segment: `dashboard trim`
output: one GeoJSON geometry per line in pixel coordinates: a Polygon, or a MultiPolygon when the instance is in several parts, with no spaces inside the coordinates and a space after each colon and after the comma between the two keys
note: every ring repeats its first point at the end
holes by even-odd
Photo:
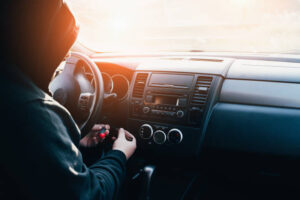
{"type": "Polygon", "coordinates": [[[223,84],[220,97],[220,101],[223,102],[243,104],[258,105],[270,106],[292,108],[300,108],[300,84],[288,83],[273,82],[259,81],[235,80],[226,79],[223,84]],[[294,91],[299,91],[298,93],[294,91]]]}
{"type": "Polygon", "coordinates": [[[283,82],[300,83],[300,63],[294,63],[280,62],[268,61],[246,60],[236,60],[229,69],[227,77],[229,79],[255,80],[268,81],[283,82]]]}

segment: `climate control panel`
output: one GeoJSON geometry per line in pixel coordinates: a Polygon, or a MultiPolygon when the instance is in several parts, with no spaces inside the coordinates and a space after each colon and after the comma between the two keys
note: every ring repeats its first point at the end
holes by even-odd
{"type": "Polygon", "coordinates": [[[166,143],[169,144],[178,144],[182,142],[183,138],[183,134],[180,130],[176,128],[158,127],[152,126],[148,124],[143,124],[139,129],[139,134],[141,139],[144,140],[148,140],[152,141],[156,144],[157,144],[161,145],[166,143]]]}

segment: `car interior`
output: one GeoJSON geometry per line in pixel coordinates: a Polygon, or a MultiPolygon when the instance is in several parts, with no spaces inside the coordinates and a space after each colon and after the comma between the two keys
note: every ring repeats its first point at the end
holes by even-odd
{"type": "MultiPolygon", "coordinates": [[[[292,57],[288,58],[279,56],[217,53],[208,55],[204,53],[164,53],[160,55],[134,55],[96,54],[90,57],[75,53],[66,62],[63,70],[59,69],[49,87],[55,99],[58,90],[53,85],[67,86],[58,81],[68,82],[64,75],[70,72],[69,67],[73,69],[80,68],[74,75],[76,81],[95,85],[95,95],[97,95],[97,87],[101,87],[102,108],[99,121],[111,124],[112,127],[125,127],[137,138],[138,146],[136,154],[128,164],[128,182],[125,186],[123,198],[134,199],[217,199],[221,198],[254,199],[294,196],[298,194],[299,166],[299,131],[298,120],[300,120],[300,101],[296,91],[300,89],[298,77],[300,57],[292,57]],[[102,75],[92,73],[95,68],[99,69],[102,75]],[[69,60],[76,61],[75,67],[69,60]],[[87,63],[82,62],[86,58],[87,63]]],[[[98,105],[89,101],[91,95],[88,87],[80,87],[87,90],[81,92],[79,102],[81,111],[78,115],[82,117],[89,105],[98,105]]],[[[91,158],[98,157],[96,152],[91,158]]]]}
{"type": "MultiPolygon", "coordinates": [[[[205,24],[200,31],[215,39],[213,46],[205,46],[211,39],[203,39],[203,48],[194,48],[198,43],[193,40],[189,41],[190,50],[183,49],[187,39],[178,39],[173,32],[183,36],[183,31],[169,23],[170,29],[150,32],[154,36],[161,35],[163,39],[150,40],[143,42],[133,36],[119,46],[125,46],[135,39],[144,46],[158,45],[167,47],[163,51],[137,49],[136,51],[108,50],[95,50],[79,39],[72,48],[70,53],[56,70],[49,85],[49,91],[52,97],[68,109],[79,126],[84,136],[95,123],[110,124],[112,136],[117,128],[123,127],[137,138],[137,149],[133,157],[128,161],[126,180],[118,199],[271,199],[275,198],[288,199],[299,199],[300,157],[300,52],[295,50],[300,48],[300,20],[292,20],[300,18],[300,1],[262,1],[238,0],[230,1],[226,6],[224,1],[214,0],[214,4],[206,1],[164,1],[165,10],[175,8],[185,9],[204,7],[195,13],[206,9],[212,15],[218,15],[212,10],[219,4],[223,5],[216,11],[233,7],[242,11],[240,16],[244,16],[242,32],[234,30],[241,24],[233,26],[214,24],[215,27],[222,26],[227,33],[237,34],[225,42],[214,33],[210,33],[215,29],[205,24]],[[252,20],[259,21],[264,10],[275,23],[289,25],[294,27],[283,30],[278,27],[262,36],[259,31],[254,35],[248,34],[244,38],[239,36],[254,29],[251,17],[258,14],[253,10],[259,5],[261,9],[259,17],[252,20]],[[240,41],[248,38],[260,44],[252,52],[250,43],[240,41]],[[268,36],[284,42],[271,46],[273,39],[268,42],[262,43],[268,36]],[[293,13],[282,21],[274,18],[289,11],[293,13]],[[165,39],[165,35],[170,33],[170,38],[165,39]],[[190,3],[188,8],[181,5],[190,3]],[[266,49],[259,49],[266,44],[266,49]]],[[[84,1],[78,0],[73,2],[74,13],[78,15],[82,33],[93,42],[93,37],[89,35],[87,27],[94,26],[96,33],[101,35],[96,27],[97,21],[86,26],[82,16],[88,17],[84,9],[92,13],[84,1]]],[[[103,146],[99,145],[92,150],[86,164],[92,163],[101,156],[103,146]]],[[[103,5],[103,10],[109,8],[103,1],[90,1],[96,10],[98,4],[103,5]]],[[[119,4],[134,8],[138,1],[131,2],[127,1],[119,4]]],[[[112,43],[118,43],[121,36],[112,34],[112,43]]],[[[127,27],[123,26],[113,26],[117,31],[125,32],[127,27]]],[[[155,11],[158,7],[150,7],[148,2],[144,7],[145,16],[148,12],[146,6],[155,11]]],[[[190,29],[190,24],[185,30],[196,35],[199,30],[190,29]]],[[[105,150],[111,148],[112,142],[107,140],[104,145],[105,150]]],[[[233,18],[241,18],[235,12],[233,18]]],[[[155,23],[161,23],[158,15],[155,23]]],[[[221,16],[209,22],[214,23],[221,16]]],[[[224,33],[216,28],[219,35],[224,33]]],[[[104,46],[110,43],[103,40],[104,46]]],[[[180,18],[189,11],[185,10],[180,18]]],[[[137,34],[146,34],[144,30],[137,34]]],[[[104,30],[103,37],[108,35],[104,30]]]]}

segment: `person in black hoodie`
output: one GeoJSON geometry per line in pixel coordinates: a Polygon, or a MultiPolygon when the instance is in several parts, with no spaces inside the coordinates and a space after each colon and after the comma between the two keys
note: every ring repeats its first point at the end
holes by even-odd
{"type": "Polygon", "coordinates": [[[78,27],[76,20],[66,3],[61,0],[11,0],[9,1],[1,1],[0,26],[0,45],[1,61],[0,86],[1,96],[0,100],[1,128],[0,151],[0,199],[69,199],[73,200],[78,199],[104,199],[108,200],[117,198],[118,192],[125,176],[125,162],[134,153],[136,146],[135,138],[125,130],[121,128],[110,152],[89,167],[85,165],[79,148],[80,144],[84,146],[93,146],[102,140],[95,137],[95,132],[105,125],[95,125],[92,130],[85,138],[81,139],[80,131],[69,112],[49,96],[47,95],[48,85],[55,69],[65,56],[77,37],[78,27]],[[132,137],[132,141],[125,140],[127,136],[132,137]]]}

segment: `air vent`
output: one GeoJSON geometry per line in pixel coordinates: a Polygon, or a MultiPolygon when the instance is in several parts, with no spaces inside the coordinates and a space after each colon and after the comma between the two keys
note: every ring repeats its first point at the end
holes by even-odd
{"type": "Polygon", "coordinates": [[[191,103],[193,105],[191,106],[203,107],[205,106],[208,96],[208,94],[211,84],[213,78],[209,76],[198,76],[194,91],[194,92],[191,103]]]}
{"type": "Polygon", "coordinates": [[[135,83],[134,85],[133,94],[132,96],[136,98],[142,98],[143,96],[144,90],[146,83],[148,75],[147,73],[138,73],[136,77],[135,83]]]}
{"type": "Polygon", "coordinates": [[[208,76],[198,76],[194,91],[191,102],[191,109],[189,117],[190,122],[197,124],[200,124],[202,119],[205,108],[209,93],[210,88],[213,78],[214,77],[208,76]]]}

